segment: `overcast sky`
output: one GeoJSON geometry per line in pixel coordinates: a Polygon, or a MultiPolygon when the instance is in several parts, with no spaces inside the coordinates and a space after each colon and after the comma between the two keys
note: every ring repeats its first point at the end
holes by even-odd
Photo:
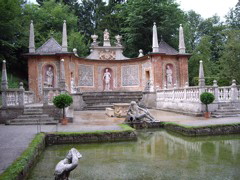
{"type": "MultiPolygon", "coordinates": [[[[221,17],[222,21],[224,17],[227,13],[228,13],[230,8],[232,8],[237,4],[238,0],[176,0],[180,5],[181,9],[182,9],[185,11],[193,10],[198,13],[204,18],[212,17],[215,13],[216,14],[221,17]]],[[[34,3],[37,1],[35,0],[27,0],[34,3]]]]}
{"type": "Polygon", "coordinates": [[[193,10],[198,13],[204,18],[212,17],[215,13],[216,14],[221,17],[222,21],[224,17],[229,12],[230,8],[232,8],[237,4],[238,0],[176,0],[180,5],[181,9],[185,11],[193,10]]]}

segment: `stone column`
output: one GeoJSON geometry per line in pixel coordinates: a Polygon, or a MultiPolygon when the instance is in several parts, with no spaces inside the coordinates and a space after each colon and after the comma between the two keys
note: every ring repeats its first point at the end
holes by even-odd
{"type": "Polygon", "coordinates": [[[43,106],[48,106],[48,97],[49,89],[47,88],[43,88],[43,106]]]}
{"type": "Polygon", "coordinates": [[[238,93],[236,84],[236,80],[232,80],[231,91],[231,102],[236,102],[237,100],[238,93]]]}
{"type": "Polygon", "coordinates": [[[159,47],[158,40],[157,29],[155,21],[154,23],[153,28],[153,32],[152,47],[152,52],[159,52],[159,47]]]}
{"type": "Polygon", "coordinates": [[[2,92],[3,90],[7,90],[8,88],[7,72],[6,67],[6,62],[7,61],[3,60],[2,67],[2,77],[1,88],[2,92]]]}
{"type": "Polygon", "coordinates": [[[64,59],[61,59],[60,64],[60,74],[59,87],[61,92],[65,92],[66,88],[65,73],[64,63],[64,59]]]}
{"type": "Polygon", "coordinates": [[[219,97],[219,91],[218,87],[217,80],[214,80],[213,83],[214,92],[215,98],[214,102],[216,103],[220,100],[218,99],[219,97]]]}
{"type": "Polygon", "coordinates": [[[35,43],[34,28],[33,21],[31,20],[30,28],[29,39],[29,53],[35,53],[35,43]]]}
{"type": "Polygon", "coordinates": [[[6,62],[7,61],[3,60],[2,67],[2,77],[1,82],[2,98],[2,107],[7,107],[7,96],[6,98],[7,94],[6,91],[8,88],[7,72],[6,67],[6,62]]]}
{"type": "Polygon", "coordinates": [[[179,31],[179,53],[181,54],[185,54],[185,51],[186,47],[185,49],[184,35],[183,31],[182,24],[180,24],[179,31]]]}
{"type": "Polygon", "coordinates": [[[62,40],[62,52],[68,52],[68,48],[67,50],[68,47],[67,40],[67,32],[66,21],[65,19],[63,25],[62,40]]]}
{"type": "Polygon", "coordinates": [[[199,102],[201,103],[200,99],[200,95],[204,92],[205,92],[205,81],[204,72],[202,60],[200,60],[199,73],[199,102]]]}
{"type": "Polygon", "coordinates": [[[19,84],[18,98],[19,106],[22,107],[24,106],[24,94],[25,88],[24,90],[23,84],[21,81],[19,84]]]}

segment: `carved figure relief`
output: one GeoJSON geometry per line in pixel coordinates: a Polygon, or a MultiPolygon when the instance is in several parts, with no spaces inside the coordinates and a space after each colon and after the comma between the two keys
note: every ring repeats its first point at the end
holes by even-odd
{"type": "Polygon", "coordinates": [[[44,71],[45,73],[43,77],[44,77],[44,87],[54,87],[54,69],[52,65],[46,65],[44,69],[46,71],[44,71]]]}
{"type": "Polygon", "coordinates": [[[103,77],[104,83],[104,91],[108,91],[112,90],[111,86],[112,82],[111,84],[112,80],[112,76],[111,72],[112,70],[108,68],[107,67],[104,71],[103,77]]]}
{"type": "Polygon", "coordinates": [[[139,84],[139,70],[138,65],[131,65],[129,66],[122,66],[122,86],[138,86],[139,84]]]}
{"type": "Polygon", "coordinates": [[[99,59],[102,60],[114,60],[116,57],[115,51],[103,50],[105,51],[100,51],[99,54],[99,59]]]}
{"type": "Polygon", "coordinates": [[[80,65],[79,68],[79,86],[93,86],[93,66],[85,65],[80,65]]]}

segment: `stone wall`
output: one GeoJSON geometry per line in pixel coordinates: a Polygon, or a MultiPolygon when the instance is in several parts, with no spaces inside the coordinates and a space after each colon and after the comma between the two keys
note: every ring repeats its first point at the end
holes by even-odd
{"type": "Polygon", "coordinates": [[[156,106],[156,93],[154,92],[144,92],[143,95],[143,97],[140,103],[140,105],[141,105],[148,108],[154,108],[155,110],[156,106]]]}
{"type": "MultiPolygon", "coordinates": [[[[62,109],[59,109],[52,105],[53,106],[43,106],[43,114],[47,114],[51,117],[54,117],[55,120],[59,120],[59,123],[62,118],[62,109]]],[[[71,122],[70,120],[69,122],[71,122]]]]}
{"type": "Polygon", "coordinates": [[[84,143],[89,143],[108,142],[123,141],[132,140],[136,140],[137,138],[137,137],[134,131],[129,132],[127,131],[125,132],[114,132],[92,133],[85,133],[79,134],[81,133],[59,134],[47,134],[46,139],[46,141],[47,145],[62,144],[84,143]]]}
{"type": "Polygon", "coordinates": [[[7,120],[11,120],[16,118],[20,115],[23,114],[24,110],[23,107],[9,107],[7,108],[1,108],[0,111],[0,124],[5,124],[5,123],[7,124],[8,123],[7,120]]]}
{"type": "Polygon", "coordinates": [[[171,124],[168,124],[164,125],[164,128],[171,131],[179,133],[183,135],[192,136],[200,136],[217,135],[224,135],[235,134],[239,134],[240,132],[240,124],[232,125],[216,125],[204,127],[185,127],[177,125],[171,124]]]}
{"type": "Polygon", "coordinates": [[[80,58],[70,53],[69,54],[47,55],[37,55],[28,57],[29,90],[36,92],[35,93],[37,101],[42,101],[42,91],[44,83],[45,73],[46,67],[52,67],[54,75],[54,88],[58,88],[58,83],[60,76],[60,60],[64,59],[65,78],[68,91],[71,89],[71,79],[73,79],[74,84],[80,92],[100,92],[104,91],[104,82],[103,75],[105,70],[108,69],[111,74],[110,90],[115,91],[143,91],[150,80],[152,84],[152,91],[163,88],[166,84],[166,65],[171,65],[173,68],[173,73],[174,83],[178,87],[182,87],[188,80],[188,65],[187,61],[188,57],[183,55],[150,54],[142,57],[122,60],[97,60],[80,58]]]}

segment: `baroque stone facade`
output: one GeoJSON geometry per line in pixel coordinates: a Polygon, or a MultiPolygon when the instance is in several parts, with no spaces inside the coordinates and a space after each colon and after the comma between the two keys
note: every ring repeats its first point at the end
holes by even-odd
{"type": "MultiPolygon", "coordinates": [[[[158,43],[156,31],[153,31],[154,44],[153,46],[154,52],[146,55],[143,54],[141,49],[139,57],[129,59],[122,54],[123,48],[120,35],[115,36],[115,43],[110,44],[110,33],[107,29],[104,31],[103,46],[98,46],[97,35],[92,35],[93,42],[91,45],[91,54],[85,58],[79,57],[77,54],[76,49],[72,52],[67,51],[66,21],[64,22],[63,31],[63,38],[64,40],[62,46],[52,37],[45,43],[42,46],[35,50],[34,42],[31,42],[31,51],[26,55],[28,59],[29,89],[35,93],[37,101],[42,101],[44,88],[63,88],[71,93],[84,92],[123,91],[145,91],[154,92],[159,89],[182,87],[188,82],[188,59],[190,55],[183,52],[181,54],[162,40],[158,43]]],[[[31,34],[35,35],[32,31],[31,34]]]]}

